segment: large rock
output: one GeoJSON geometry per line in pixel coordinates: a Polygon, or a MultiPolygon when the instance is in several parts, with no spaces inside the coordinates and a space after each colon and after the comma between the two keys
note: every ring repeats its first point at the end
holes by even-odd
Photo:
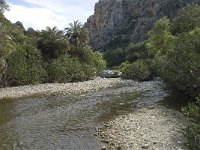
{"type": "Polygon", "coordinates": [[[104,70],[100,73],[100,77],[103,78],[116,78],[121,77],[122,73],[120,71],[114,70],[104,70]]]}
{"type": "Polygon", "coordinates": [[[126,42],[136,42],[141,41],[145,39],[147,35],[147,33],[153,25],[156,20],[164,16],[167,16],[171,18],[174,18],[180,10],[182,8],[189,4],[194,3],[199,3],[200,0],[99,0],[95,5],[94,14],[88,18],[87,23],[86,21],[85,27],[89,29],[90,43],[94,50],[104,50],[110,47],[117,46],[126,42]]]}

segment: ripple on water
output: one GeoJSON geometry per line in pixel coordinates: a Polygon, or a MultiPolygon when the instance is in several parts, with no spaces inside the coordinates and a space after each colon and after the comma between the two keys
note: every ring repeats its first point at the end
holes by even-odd
{"type": "Polygon", "coordinates": [[[102,121],[112,118],[112,117],[121,113],[132,110],[130,108],[129,102],[133,101],[138,95],[132,92],[131,87],[126,88],[120,87],[115,89],[103,90],[84,94],[68,95],[62,95],[46,97],[39,97],[5,101],[4,100],[0,101],[0,149],[11,149],[15,148],[22,149],[54,149],[89,150],[87,149],[94,150],[100,149],[100,141],[94,134],[96,131],[95,126],[102,121]],[[125,93],[128,89],[129,94],[125,93]]]}

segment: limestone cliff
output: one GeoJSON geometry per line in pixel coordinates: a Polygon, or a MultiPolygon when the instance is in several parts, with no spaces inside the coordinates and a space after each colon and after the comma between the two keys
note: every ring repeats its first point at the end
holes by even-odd
{"type": "Polygon", "coordinates": [[[87,29],[88,27],[90,38],[90,43],[94,50],[104,50],[109,47],[114,47],[118,45],[130,42],[136,42],[141,41],[145,39],[149,30],[152,26],[156,20],[164,16],[167,16],[171,18],[174,18],[181,8],[182,8],[189,4],[194,3],[199,3],[200,0],[99,0],[95,5],[95,9],[93,15],[89,17],[85,25],[87,29]]]}

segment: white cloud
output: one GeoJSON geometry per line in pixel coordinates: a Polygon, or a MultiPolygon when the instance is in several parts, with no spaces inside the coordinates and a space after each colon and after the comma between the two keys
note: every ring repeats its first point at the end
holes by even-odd
{"type": "Polygon", "coordinates": [[[70,2],[69,0],[65,1],[61,0],[22,0],[25,2],[30,4],[30,6],[12,3],[7,3],[11,6],[10,11],[6,12],[5,15],[7,18],[13,22],[20,21],[22,22],[25,28],[29,27],[33,27],[35,29],[45,29],[47,25],[51,27],[56,26],[60,29],[67,27],[69,23],[75,21],[73,20],[78,20],[83,23],[84,23],[89,16],[93,13],[93,9],[94,5],[98,0],[85,0],[83,3],[82,0],[74,0],[70,2]]]}

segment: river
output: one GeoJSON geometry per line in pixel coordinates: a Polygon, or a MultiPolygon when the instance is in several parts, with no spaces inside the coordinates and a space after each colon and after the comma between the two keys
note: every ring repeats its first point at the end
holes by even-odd
{"type": "Polygon", "coordinates": [[[96,127],[101,125],[105,122],[119,115],[128,113],[134,110],[137,105],[146,105],[146,100],[148,99],[158,101],[167,95],[162,82],[158,81],[153,81],[149,82],[145,82],[137,85],[139,90],[134,87],[130,86],[114,88],[99,90],[99,91],[73,95],[60,95],[44,97],[39,97],[25,98],[10,100],[0,100],[0,150],[8,150],[12,149],[16,150],[20,149],[21,150],[58,150],[96,150],[101,149],[101,142],[96,133],[96,127]]]}

